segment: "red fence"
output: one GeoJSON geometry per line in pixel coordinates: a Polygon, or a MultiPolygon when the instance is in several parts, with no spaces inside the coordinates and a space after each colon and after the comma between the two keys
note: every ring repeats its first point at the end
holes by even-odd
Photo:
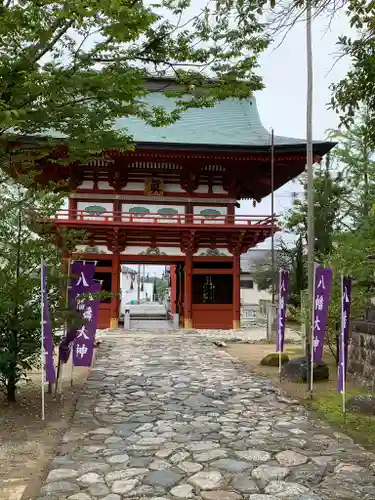
{"type": "MultiPolygon", "coordinates": [[[[89,223],[93,222],[97,223],[99,221],[105,224],[135,224],[146,225],[165,224],[188,225],[203,225],[208,224],[237,226],[241,225],[250,226],[272,226],[272,217],[261,215],[225,215],[209,214],[205,215],[197,214],[174,214],[130,212],[112,212],[108,211],[102,212],[91,212],[83,210],[60,210],[52,220],[76,223],[81,222],[89,223]]],[[[274,223],[276,222],[276,218],[274,218],[274,223]]]]}

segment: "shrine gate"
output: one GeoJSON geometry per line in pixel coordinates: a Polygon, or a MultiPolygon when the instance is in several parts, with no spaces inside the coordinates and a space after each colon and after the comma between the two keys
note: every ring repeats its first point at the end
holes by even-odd
{"type": "MultiPolygon", "coordinates": [[[[196,328],[235,329],[240,327],[240,255],[272,235],[273,227],[271,214],[261,215],[239,215],[235,213],[240,200],[252,200],[254,204],[271,193],[271,137],[261,124],[255,99],[245,100],[228,99],[211,108],[191,109],[184,113],[179,121],[166,127],[154,128],[135,118],[119,119],[118,127],[125,126],[137,144],[132,152],[109,151],[81,166],[65,165],[43,162],[43,175],[54,180],[69,179],[71,191],[68,209],[60,211],[54,220],[55,227],[84,228],[87,236],[72,257],[98,261],[96,278],[103,280],[103,288],[115,294],[120,292],[120,264],[172,264],[173,298],[172,310],[178,314],[183,328],[196,328]]],[[[306,141],[276,136],[274,151],[274,184],[275,190],[304,171],[306,159],[306,141]]],[[[99,328],[116,327],[119,321],[120,299],[115,295],[112,299],[102,302],[100,307],[99,328]]],[[[145,99],[154,105],[172,107],[171,100],[158,91],[165,82],[150,80],[147,84],[153,92],[145,99]]],[[[315,142],[314,157],[317,162],[334,144],[327,142],[315,142]]],[[[169,80],[170,91],[176,84],[169,80]]]]}

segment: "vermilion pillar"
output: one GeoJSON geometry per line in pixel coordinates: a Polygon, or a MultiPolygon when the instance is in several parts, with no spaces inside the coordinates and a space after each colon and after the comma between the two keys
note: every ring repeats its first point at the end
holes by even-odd
{"type": "Polygon", "coordinates": [[[176,312],[177,287],[176,267],[177,266],[173,265],[170,268],[170,293],[171,315],[174,315],[176,312]]]}
{"type": "Polygon", "coordinates": [[[112,296],[111,305],[110,328],[118,328],[119,319],[120,311],[120,296],[119,298],[120,288],[121,264],[119,250],[113,255],[112,278],[112,283],[111,292],[116,295],[112,296]]]}
{"type": "Polygon", "coordinates": [[[77,202],[77,201],[75,198],[69,197],[68,201],[69,219],[73,219],[76,218],[77,202]]]}
{"type": "Polygon", "coordinates": [[[183,327],[184,325],[184,320],[183,322],[184,314],[184,285],[183,287],[184,279],[183,281],[184,275],[181,264],[182,263],[178,264],[178,268],[176,270],[177,283],[178,291],[178,297],[177,301],[178,305],[178,311],[180,318],[180,326],[183,327]]]}
{"type": "Polygon", "coordinates": [[[192,329],[192,252],[187,252],[185,259],[184,285],[184,328],[188,329],[192,329]]]}
{"type": "Polygon", "coordinates": [[[240,293],[240,254],[233,256],[233,329],[240,329],[240,316],[241,312],[240,293]]]}

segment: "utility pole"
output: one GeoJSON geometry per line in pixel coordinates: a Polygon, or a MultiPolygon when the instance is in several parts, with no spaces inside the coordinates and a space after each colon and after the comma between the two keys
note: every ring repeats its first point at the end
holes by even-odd
{"type": "Polygon", "coordinates": [[[307,188],[308,216],[307,224],[308,262],[308,308],[306,316],[306,356],[308,389],[308,393],[311,399],[312,395],[311,370],[314,368],[311,361],[311,351],[312,347],[311,342],[312,321],[313,313],[312,308],[314,292],[314,190],[313,167],[312,132],[313,102],[313,73],[312,50],[312,11],[311,0],[307,0],[306,5],[306,32],[307,76],[306,125],[306,154],[307,188]]]}
{"type": "Polygon", "coordinates": [[[141,282],[140,284],[141,278],[141,267],[142,266],[138,265],[137,286],[137,303],[139,306],[140,302],[140,288],[141,282]]]}
{"type": "Polygon", "coordinates": [[[275,130],[271,129],[271,162],[270,166],[271,172],[271,222],[272,226],[271,239],[271,256],[272,278],[271,303],[271,307],[268,308],[267,327],[267,337],[268,341],[272,341],[274,325],[275,325],[275,292],[276,286],[275,279],[276,273],[275,264],[275,240],[274,227],[275,221],[274,214],[275,216],[274,199],[274,166],[275,160],[274,149],[274,131],[275,130]]]}

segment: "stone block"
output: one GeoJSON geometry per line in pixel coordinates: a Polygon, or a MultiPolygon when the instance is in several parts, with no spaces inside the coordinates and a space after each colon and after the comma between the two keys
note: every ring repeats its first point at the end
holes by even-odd
{"type": "MultiPolygon", "coordinates": [[[[282,368],[281,373],[282,378],[289,380],[293,382],[306,382],[307,378],[307,361],[305,357],[295,358],[291,360],[284,364],[282,368]]],[[[326,363],[322,361],[318,361],[314,363],[314,380],[316,381],[329,379],[329,369],[326,363]]]]}
{"type": "Polygon", "coordinates": [[[366,414],[369,415],[375,415],[375,396],[371,395],[363,395],[361,396],[355,396],[350,398],[347,402],[347,407],[348,411],[366,414]]]}
{"type": "MultiPolygon", "coordinates": [[[[275,366],[275,367],[279,366],[279,353],[269,353],[271,354],[267,354],[260,362],[260,365],[267,366],[275,366]]],[[[286,353],[282,353],[281,356],[281,363],[282,365],[289,361],[289,357],[286,353]]]]}

